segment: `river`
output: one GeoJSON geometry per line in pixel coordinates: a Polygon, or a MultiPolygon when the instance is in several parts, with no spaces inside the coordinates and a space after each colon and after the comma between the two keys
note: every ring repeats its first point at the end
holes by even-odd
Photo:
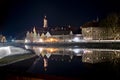
{"type": "MultiPolygon", "coordinates": [[[[82,79],[80,80],[95,79],[112,79],[114,80],[119,78],[120,74],[120,50],[118,49],[102,49],[80,48],[75,46],[73,47],[58,47],[56,48],[54,47],[28,46],[26,44],[24,48],[28,50],[32,50],[34,55],[34,56],[21,61],[16,62],[12,64],[9,64],[5,66],[1,66],[0,69],[1,79],[12,80],[13,78],[13,76],[18,78],[18,76],[30,77],[43,79],[48,80],[66,79],[70,80],[77,80],[82,79]],[[11,77],[12,75],[12,79],[11,77]],[[6,77],[8,78],[5,78],[6,77]]],[[[29,53],[28,57],[30,55],[29,53]]],[[[15,57],[19,57],[17,56],[15,56],[15,57]]],[[[13,56],[14,58],[14,54],[13,56]]],[[[23,80],[25,80],[24,78],[23,80]]]]}

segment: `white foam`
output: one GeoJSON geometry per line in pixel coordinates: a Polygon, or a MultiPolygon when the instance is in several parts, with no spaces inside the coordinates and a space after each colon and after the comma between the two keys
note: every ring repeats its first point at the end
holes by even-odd
{"type": "Polygon", "coordinates": [[[30,53],[30,52],[24,49],[19,47],[10,46],[6,46],[4,47],[0,47],[0,59],[10,55],[21,54],[30,53]]]}

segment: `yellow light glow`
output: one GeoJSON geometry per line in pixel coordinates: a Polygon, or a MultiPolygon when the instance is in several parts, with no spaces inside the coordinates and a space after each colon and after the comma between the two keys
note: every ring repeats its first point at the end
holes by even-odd
{"type": "Polygon", "coordinates": [[[43,61],[44,59],[44,67],[47,67],[48,65],[48,63],[46,59],[44,57],[43,61]]]}
{"type": "Polygon", "coordinates": [[[39,42],[43,42],[43,39],[39,39],[39,42]]]}
{"type": "Polygon", "coordinates": [[[52,42],[53,40],[51,37],[50,41],[52,42]]]}
{"type": "Polygon", "coordinates": [[[53,52],[53,49],[50,49],[50,52],[53,52]]]}
{"type": "Polygon", "coordinates": [[[43,48],[39,48],[40,54],[43,50],[43,48]]]}
{"type": "Polygon", "coordinates": [[[35,52],[42,55],[43,56],[47,54],[47,53],[52,54],[53,54],[59,51],[59,49],[57,48],[44,48],[38,47],[40,48],[33,47],[33,50],[35,50],[35,52]]]}
{"type": "Polygon", "coordinates": [[[58,51],[58,49],[56,48],[46,48],[45,50],[48,52],[52,53],[58,51]]]}
{"type": "Polygon", "coordinates": [[[60,41],[56,38],[48,38],[44,41],[47,42],[57,42],[60,41]]]}

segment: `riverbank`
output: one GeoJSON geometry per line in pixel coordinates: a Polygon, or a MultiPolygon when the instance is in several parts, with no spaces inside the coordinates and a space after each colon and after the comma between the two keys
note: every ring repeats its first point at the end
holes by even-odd
{"type": "Polygon", "coordinates": [[[108,49],[120,49],[120,42],[114,41],[116,42],[107,42],[109,41],[103,42],[96,42],[90,41],[92,42],[48,42],[34,43],[12,43],[14,42],[10,43],[0,43],[0,45],[1,47],[6,46],[13,46],[20,47],[18,46],[23,47],[26,45],[30,46],[34,46],[49,47],[72,47],[87,48],[93,48],[108,49]]]}
{"type": "Polygon", "coordinates": [[[73,47],[86,48],[95,48],[108,49],[120,49],[120,42],[69,42],[71,43],[67,42],[56,42],[58,43],[55,42],[53,43],[25,43],[25,45],[34,46],[38,46],[51,47],[73,47]]]}

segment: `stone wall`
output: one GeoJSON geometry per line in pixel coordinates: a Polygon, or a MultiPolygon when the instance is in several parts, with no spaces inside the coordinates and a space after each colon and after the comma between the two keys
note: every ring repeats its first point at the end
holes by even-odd
{"type": "Polygon", "coordinates": [[[120,39],[120,31],[116,32],[117,33],[112,33],[109,28],[103,27],[82,27],[82,34],[84,38],[84,39],[91,40],[108,40],[113,39],[117,40],[120,39]]]}

